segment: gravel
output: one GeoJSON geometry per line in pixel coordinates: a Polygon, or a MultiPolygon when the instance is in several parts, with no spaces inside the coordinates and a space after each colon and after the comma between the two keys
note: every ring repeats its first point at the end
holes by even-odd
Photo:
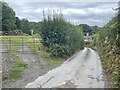
{"type": "MultiPolygon", "coordinates": [[[[28,63],[28,68],[25,69],[22,74],[22,77],[21,77],[16,80],[11,80],[7,79],[3,81],[2,87],[5,88],[24,88],[28,83],[32,82],[40,76],[44,75],[46,73],[50,70],[60,65],[58,64],[50,64],[50,62],[46,60],[44,60],[39,56],[33,53],[32,52],[27,46],[22,46],[24,47],[19,47],[18,50],[18,51],[22,51],[20,50],[23,48],[24,51],[18,56],[21,58],[27,65],[28,63]]],[[[12,57],[7,53],[2,53],[2,60],[3,60],[2,64],[3,70],[2,69],[3,73],[2,72],[3,76],[7,75],[9,72],[11,68],[10,67],[11,63],[12,65],[11,59],[12,61],[12,57]]]]}

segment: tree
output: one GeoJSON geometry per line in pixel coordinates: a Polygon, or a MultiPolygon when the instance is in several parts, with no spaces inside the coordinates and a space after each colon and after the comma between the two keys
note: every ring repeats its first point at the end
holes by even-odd
{"type": "Polygon", "coordinates": [[[21,20],[17,17],[16,16],[16,20],[15,24],[17,29],[21,29],[21,20]]]}
{"type": "Polygon", "coordinates": [[[92,34],[92,30],[90,26],[86,24],[80,24],[79,27],[83,30],[84,34],[89,33],[91,35],[92,34]]]}
{"type": "MultiPolygon", "coordinates": [[[[117,39],[117,45],[119,48],[120,49],[120,5],[118,9],[118,13],[117,17],[118,23],[117,34],[118,38],[117,39]]],[[[120,52],[120,51],[119,49],[119,54],[120,52]]],[[[119,1],[119,3],[120,3],[120,2],[119,1]]]]}
{"type": "Polygon", "coordinates": [[[22,19],[21,22],[21,29],[23,32],[24,33],[31,35],[29,34],[31,34],[30,30],[29,21],[26,19],[22,19]]]}
{"type": "Polygon", "coordinates": [[[0,0],[0,31],[2,31],[2,12],[1,14],[2,10],[2,2],[0,0]]]}
{"type": "Polygon", "coordinates": [[[82,31],[83,29],[83,32],[84,34],[89,33],[91,35],[92,35],[99,31],[100,29],[100,27],[96,26],[90,26],[86,24],[80,24],[79,27],[82,31]]]}
{"type": "Polygon", "coordinates": [[[39,22],[29,22],[30,28],[32,30],[34,30],[33,34],[38,34],[39,32],[39,28],[41,27],[41,23],[39,22]]]}
{"type": "Polygon", "coordinates": [[[16,20],[15,17],[15,13],[12,8],[9,7],[7,3],[3,2],[2,3],[2,30],[5,31],[10,31],[15,29],[15,24],[16,20]]]}

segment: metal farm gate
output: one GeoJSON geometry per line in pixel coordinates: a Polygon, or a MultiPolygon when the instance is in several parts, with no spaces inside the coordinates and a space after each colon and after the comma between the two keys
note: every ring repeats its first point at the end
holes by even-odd
{"type": "Polygon", "coordinates": [[[4,37],[0,38],[0,52],[4,53],[14,51],[22,53],[32,53],[30,52],[34,53],[38,50],[40,43],[39,39],[35,37],[29,36],[2,36],[4,37]]]}

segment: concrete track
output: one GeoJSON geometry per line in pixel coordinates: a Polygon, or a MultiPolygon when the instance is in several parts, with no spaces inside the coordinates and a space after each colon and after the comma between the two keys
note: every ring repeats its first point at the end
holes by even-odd
{"type": "Polygon", "coordinates": [[[69,59],[60,66],[50,71],[44,75],[37,78],[34,82],[29,83],[24,87],[27,88],[104,88],[105,86],[105,82],[103,78],[103,73],[101,64],[100,59],[97,53],[93,50],[89,48],[83,48],[85,49],[81,51],[69,59]]]}

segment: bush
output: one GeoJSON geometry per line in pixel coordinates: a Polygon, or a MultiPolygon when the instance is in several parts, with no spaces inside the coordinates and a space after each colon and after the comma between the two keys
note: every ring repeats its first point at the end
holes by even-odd
{"type": "Polygon", "coordinates": [[[95,41],[96,46],[98,50],[99,51],[101,56],[103,60],[103,62],[105,65],[105,69],[107,73],[110,76],[108,76],[112,82],[113,85],[110,86],[116,87],[120,87],[120,69],[119,65],[120,65],[119,59],[120,61],[119,54],[119,49],[120,51],[118,43],[120,40],[117,39],[119,39],[119,35],[118,30],[119,30],[117,17],[114,17],[110,22],[101,29],[98,33],[98,35],[95,41]],[[118,59],[115,59],[116,58],[118,59]]]}
{"type": "Polygon", "coordinates": [[[84,45],[83,42],[82,33],[83,32],[79,30],[76,26],[72,25],[64,20],[63,16],[60,12],[59,14],[53,13],[55,14],[49,14],[46,18],[44,15],[44,18],[41,24],[40,33],[42,40],[43,45],[48,49],[49,52],[50,50],[51,55],[60,57],[64,57],[71,54],[77,50],[82,49],[84,45]]]}
{"type": "Polygon", "coordinates": [[[66,49],[66,47],[64,46],[54,45],[51,50],[51,55],[56,56],[62,57],[67,54],[66,49]]]}

